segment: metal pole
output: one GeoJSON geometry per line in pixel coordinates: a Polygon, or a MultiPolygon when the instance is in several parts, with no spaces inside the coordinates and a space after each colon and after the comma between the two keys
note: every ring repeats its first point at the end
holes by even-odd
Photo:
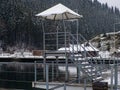
{"type": "Polygon", "coordinates": [[[84,79],[84,90],[86,90],[86,79],[84,79]]]}
{"type": "Polygon", "coordinates": [[[66,84],[64,82],[64,90],[66,90],[66,84]]]}
{"type": "Polygon", "coordinates": [[[35,74],[34,79],[35,83],[37,80],[37,71],[36,64],[36,60],[34,63],[34,73],[35,71],[34,76],[35,74]]]}
{"type": "Polygon", "coordinates": [[[74,44],[74,40],[72,38],[72,59],[73,61],[75,57],[74,54],[75,50],[74,49],[75,45],[74,44]]]}
{"type": "Polygon", "coordinates": [[[42,24],[43,34],[43,50],[45,50],[45,30],[43,21],[45,20],[42,20],[42,24]]]}
{"type": "Polygon", "coordinates": [[[80,63],[79,61],[78,64],[79,62],[78,66],[77,70],[78,68],[77,74],[78,72],[78,83],[80,83],[80,66],[81,68],[80,63]]]}
{"type": "Polygon", "coordinates": [[[113,66],[111,64],[111,90],[113,90],[113,66]]]}
{"type": "Polygon", "coordinates": [[[118,67],[116,63],[115,65],[115,72],[114,79],[115,85],[114,83],[115,87],[114,85],[114,90],[117,90],[118,82],[118,67]]]}
{"type": "Polygon", "coordinates": [[[52,81],[54,81],[54,62],[52,62],[52,81]]]}
{"type": "Polygon", "coordinates": [[[65,80],[68,81],[68,74],[69,76],[68,71],[68,56],[66,56],[66,73],[65,80]]]}
{"type": "Polygon", "coordinates": [[[46,90],[49,90],[49,67],[50,66],[46,65],[46,90]]]}
{"type": "MultiPolygon", "coordinates": [[[[56,69],[56,77],[58,77],[58,56],[56,56],[56,60],[57,64],[56,69]]],[[[56,35],[57,39],[57,46],[56,50],[58,50],[59,46],[58,45],[58,37],[59,31],[58,33],[59,26],[57,26],[57,37],[56,35]]]]}
{"type": "Polygon", "coordinates": [[[58,30],[59,26],[57,26],[57,30],[56,39],[57,39],[56,42],[57,46],[56,44],[56,50],[58,50],[58,30]]]}
{"type": "MultiPolygon", "coordinates": [[[[117,90],[118,80],[118,70],[117,61],[114,60],[114,69],[115,69],[114,73],[115,71],[114,76],[114,81],[115,83],[114,86],[115,84],[114,89],[117,90]]],[[[116,49],[115,42],[115,33],[116,27],[115,26],[118,24],[120,24],[120,21],[119,23],[115,23],[114,26],[114,48],[116,49]]],[[[115,56],[114,55],[114,57],[115,57],[115,56]]],[[[115,51],[116,51],[116,50],[115,50],[115,51]]]]}
{"type": "MultiPolygon", "coordinates": [[[[77,51],[78,51],[79,39],[78,40],[79,36],[78,38],[79,33],[78,29],[79,31],[79,24],[78,19],[76,21],[77,27],[76,27],[77,29],[76,33],[77,37],[77,51]]],[[[78,12],[78,10],[76,9],[77,14],[78,12]]]]}
{"type": "Polygon", "coordinates": [[[46,56],[45,53],[43,58],[44,58],[43,64],[44,62],[43,73],[43,78],[45,81],[45,77],[46,73],[45,74],[46,70],[46,56]]]}
{"type": "Polygon", "coordinates": [[[42,19],[42,23],[43,35],[43,52],[44,50],[43,59],[44,57],[43,61],[44,65],[43,74],[44,81],[45,79],[45,74],[46,62],[46,61],[45,48],[45,32],[43,20],[42,19]]]}
{"type": "MultiPolygon", "coordinates": [[[[78,26],[79,28],[78,18],[76,22],[77,26],[77,33],[76,31],[77,39],[77,52],[79,55],[78,50],[79,44],[79,40],[78,37],[79,39],[78,34],[79,36],[78,32],[79,34],[78,29],[79,29],[78,26]]],[[[78,66],[77,69],[77,75],[78,81],[80,84],[80,65],[79,67],[80,63],[80,62],[76,65],[78,66]]],[[[77,14],[78,12],[78,10],[76,9],[77,14]]],[[[77,60],[78,62],[78,57],[77,60]]]]}
{"type": "Polygon", "coordinates": [[[67,53],[66,46],[66,33],[65,22],[63,17],[63,13],[62,16],[63,20],[61,21],[63,21],[63,25],[65,38],[64,42],[65,46],[65,52],[66,64],[66,71],[65,80],[68,81],[68,60],[67,55],[66,51],[67,53]]]}
{"type": "Polygon", "coordinates": [[[115,51],[115,28],[116,22],[114,25],[114,53],[115,51]]]}
{"type": "MultiPolygon", "coordinates": [[[[77,53],[78,51],[79,39],[78,40],[79,36],[78,38],[79,33],[78,29],[79,31],[79,23],[77,18],[76,22],[77,26],[76,25],[77,32],[76,30],[77,40],[77,53]]],[[[76,9],[77,14],[78,12],[78,10],[76,9]]]]}
{"type": "Polygon", "coordinates": [[[57,64],[56,69],[56,76],[57,78],[59,74],[58,71],[59,71],[58,68],[58,56],[56,56],[56,66],[57,64]]]}

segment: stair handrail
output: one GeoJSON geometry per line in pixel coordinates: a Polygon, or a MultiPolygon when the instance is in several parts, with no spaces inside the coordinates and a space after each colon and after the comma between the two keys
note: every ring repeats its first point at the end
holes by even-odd
{"type": "MultiPolygon", "coordinates": [[[[88,53],[89,55],[92,59],[93,60],[96,62],[96,60],[94,60],[94,59],[87,51],[87,55],[88,53]]],[[[75,38],[71,33],[72,38],[75,40],[77,40],[75,38]]],[[[81,46],[84,50],[86,52],[85,48],[81,45],[81,46]]],[[[94,64],[94,67],[97,71],[97,68],[94,64]]],[[[93,66],[92,62],[91,65],[92,66],[93,66]]],[[[85,60],[87,60],[86,58],[85,60]]],[[[79,42],[79,44],[80,44],[80,43],[79,42]]],[[[77,50],[77,52],[78,52],[78,51],[77,50]]],[[[91,69],[91,71],[92,71],[92,70],[91,69]]],[[[100,71],[101,73],[101,70],[100,71]]]]}

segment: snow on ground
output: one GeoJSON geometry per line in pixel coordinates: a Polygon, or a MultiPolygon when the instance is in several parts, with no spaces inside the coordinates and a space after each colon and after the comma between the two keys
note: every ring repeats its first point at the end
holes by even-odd
{"type": "MultiPolygon", "coordinates": [[[[106,76],[102,82],[108,82],[108,85],[111,85],[111,78],[113,77],[112,81],[113,79],[113,86],[115,82],[115,77],[114,79],[115,76],[114,71],[113,69],[113,74],[111,74],[111,70],[109,70],[103,73],[107,75],[107,78],[106,76]]],[[[120,75],[120,71],[118,71],[118,76],[117,81],[118,79],[118,85],[120,85],[120,77],[119,79],[120,75]]],[[[119,68],[119,67],[118,66],[118,68],[119,68]]]]}
{"type": "MultiPolygon", "coordinates": [[[[111,85],[111,79],[112,75],[113,77],[113,85],[115,81],[114,80],[115,80],[114,77],[115,76],[114,73],[114,68],[113,71],[113,75],[111,73],[111,70],[106,70],[108,71],[103,72],[104,76],[103,75],[104,79],[102,82],[108,82],[108,85],[111,85]]],[[[76,67],[70,67],[68,68],[70,76],[76,76],[77,74],[77,72],[76,67]]],[[[118,67],[118,85],[120,85],[120,67],[118,67]]],[[[59,66],[59,70],[65,72],[66,70],[65,66],[63,67],[64,66],[59,66]]]]}
{"type": "Polygon", "coordinates": [[[99,51],[99,55],[103,58],[110,58],[110,52],[106,51],[99,51]]]}

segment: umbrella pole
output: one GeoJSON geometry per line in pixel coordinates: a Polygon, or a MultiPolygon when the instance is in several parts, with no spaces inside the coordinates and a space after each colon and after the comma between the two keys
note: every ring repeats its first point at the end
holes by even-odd
{"type": "Polygon", "coordinates": [[[44,58],[43,62],[44,64],[43,75],[44,81],[45,79],[46,67],[46,61],[45,48],[45,32],[43,20],[42,19],[42,23],[43,35],[43,58],[44,58]]]}
{"type": "Polygon", "coordinates": [[[66,67],[66,72],[65,77],[65,81],[68,81],[68,59],[66,47],[67,46],[66,43],[66,33],[65,22],[63,17],[63,13],[62,16],[63,20],[62,18],[63,24],[64,33],[65,39],[64,37],[65,50],[65,56],[66,60],[65,62],[66,64],[65,63],[66,67]]]}
{"type": "MultiPolygon", "coordinates": [[[[78,50],[79,42],[79,37],[78,28],[79,30],[78,26],[79,28],[78,18],[76,22],[77,26],[76,25],[77,31],[76,30],[77,39],[77,53],[80,54],[78,53],[79,49],[78,50]]],[[[78,64],[77,67],[77,75],[78,83],[80,83],[80,63],[77,57],[78,64]]]]}
{"type": "Polygon", "coordinates": [[[58,50],[58,35],[59,31],[58,33],[59,25],[57,25],[57,29],[56,27],[57,31],[56,36],[56,41],[57,47],[56,45],[56,50],[58,50]]]}
{"type": "MultiPolygon", "coordinates": [[[[58,37],[59,31],[58,33],[59,28],[59,24],[57,27],[56,40],[57,38],[56,42],[57,46],[56,45],[56,49],[57,51],[59,47],[58,44],[58,37]]],[[[56,77],[60,76],[59,75],[58,70],[59,72],[58,67],[58,56],[56,56],[56,64],[57,62],[56,71],[56,77]]]]}

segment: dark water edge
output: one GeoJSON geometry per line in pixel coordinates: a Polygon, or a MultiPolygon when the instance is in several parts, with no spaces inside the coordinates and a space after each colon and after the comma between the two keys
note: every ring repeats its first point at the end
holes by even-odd
{"type": "Polygon", "coordinates": [[[44,89],[37,89],[39,88],[35,89],[37,88],[29,89],[16,89],[12,88],[14,89],[4,88],[0,88],[0,90],[46,90],[44,89]]]}
{"type": "MultiPolygon", "coordinates": [[[[3,62],[5,63],[0,63],[0,90],[45,90],[43,89],[38,89],[32,88],[32,82],[33,82],[35,78],[35,74],[34,63],[30,63],[16,62],[3,62]]],[[[42,76],[44,76],[43,73],[43,69],[42,64],[38,63],[37,62],[36,69],[37,70],[36,73],[37,71],[36,77],[37,75],[37,80],[41,80],[42,81],[44,77],[42,76]]],[[[52,73],[51,72],[52,68],[56,68],[56,66],[52,67],[50,65],[49,70],[49,77],[50,79],[52,75],[51,75],[52,73]]],[[[56,69],[54,69],[54,75],[55,73],[54,78],[58,78],[55,76],[56,74],[56,69]]]]}
{"type": "MultiPolygon", "coordinates": [[[[37,90],[39,89],[32,88],[32,83],[34,80],[34,64],[32,63],[33,64],[28,64],[28,65],[17,62],[15,63],[6,63],[4,64],[0,63],[0,90],[37,90]]],[[[38,74],[38,79],[42,79],[43,77],[42,71],[41,67],[37,67],[37,68],[39,71],[40,72],[36,74],[38,74]]],[[[42,90],[44,89],[40,89],[38,90],[42,90]]]]}
{"type": "Polygon", "coordinates": [[[22,83],[18,82],[20,83],[16,82],[18,83],[12,82],[10,82],[6,81],[8,82],[3,81],[1,82],[0,83],[0,90],[43,90],[45,89],[42,89],[32,88],[32,83],[26,83],[20,82],[22,83]],[[16,89],[16,87],[17,87],[17,88],[16,89]],[[18,88],[19,88],[20,89],[18,89],[18,88]]]}

